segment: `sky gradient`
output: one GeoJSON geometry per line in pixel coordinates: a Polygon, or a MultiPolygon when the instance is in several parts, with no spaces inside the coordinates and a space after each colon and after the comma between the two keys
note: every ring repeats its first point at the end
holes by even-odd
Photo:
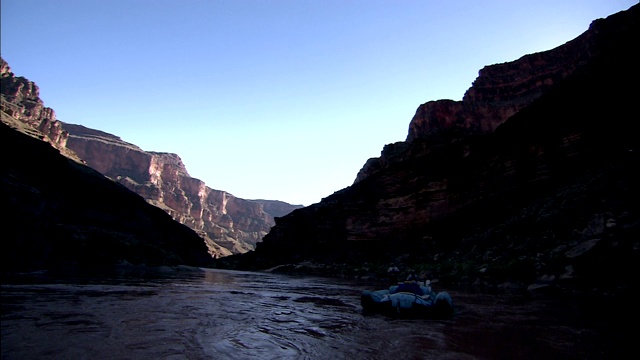
{"type": "Polygon", "coordinates": [[[385,144],[405,140],[411,118],[420,104],[437,99],[460,100],[483,66],[515,60],[523,55],[555,48],[586,31],[592,21],[629,8],[638,1],[618,0],[461,1],[409,0],[79,0],[1,0],[1,54],[15,74],[36,82],[45,105],[54,109],[59,120],[109,132],[148,151],[173,152],[181,157],[190,175],[201,180],[214,189],[223,190],[243,199],[269,199],[307,206],[351,184],[368,158],[379,156],[385,144]]]}

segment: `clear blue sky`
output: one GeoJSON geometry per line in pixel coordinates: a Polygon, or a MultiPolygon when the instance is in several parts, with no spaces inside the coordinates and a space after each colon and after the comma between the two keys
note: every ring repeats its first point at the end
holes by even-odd
{"type": "Polygon", "coordinates": [[[409,123],[419,104],[438,99],[461,99],[483,66],[514,60],[526,54],[550,49],[568,41],[585,31],[593,20],[628,8],[638,2],[625,0],[448,1],[413,0],[1,0],[1,54],[15,73],[37,83],[45,105],[55,109],[58,119],[111,133],[146,150],[178,153],[192,176],[202,180],[211,188],[223,190],[241,198],[282,200],[294,204],[309,205],[351,184],[368,158],[379,156],[384,144],[405,140],[409,123]]]}

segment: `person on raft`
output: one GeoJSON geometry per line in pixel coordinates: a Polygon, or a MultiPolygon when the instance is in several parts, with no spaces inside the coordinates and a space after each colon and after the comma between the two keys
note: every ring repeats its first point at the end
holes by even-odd
{"type": "Polygon", "coordinates": [[[389,267],[387,272],[388,274],[388,281],[390,286],[397,285],[398,283],[398,276],[400,272],[397,266],[393,265],[389,267]]]}
{"type": "Polygon", "coordinates": [[[398,285],[391,293],[407,292],[415,294],[419,296],[425,295],[421,287],[417,282],[418,279],[415,272],[411,272],[408,276],[405,282],[398,285]]]}

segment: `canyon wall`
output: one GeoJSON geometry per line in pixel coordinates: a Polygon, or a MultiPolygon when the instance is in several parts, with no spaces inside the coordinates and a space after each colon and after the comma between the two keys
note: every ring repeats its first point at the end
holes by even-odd
{"type": "Polygon", "coordinates": [[[419,106],[409,125],[409,131],[405,142],[387,145],[383,150],[380,157],[369,159],[356,178],[357,182],[394,162],[401,161],[428,151],[439,144],[451,142],[466,137],[490,133],[512,116],[530,104],[557,84],[578,71],[598,55],[603,47],[603,41],[598,34],[598,22],[594,22],[591,29],[563,45],[550,50],[524,56],[514,61],[486,66],[482,69],[470,88],[465,92],[462,101],[444,100],[429,101],[419,106]],[[426,142],[426,146],[419,148],[415,146],[407,153],[408,145],[418,138],[426,142]]]}
{"type": "Polygon", "coordinates": [[[0,169],[0,203],[3,209],[3,219],[0,264],[3,274],[24,274],[33,271],[52,271],[77,272],[77,276],[84,276],[93,271],[99,274],[115,266],[143,265],[148,266],[175,266],[179,265],[212,266],[212,260],[202,239],[191,229],[176,222],[162,210],[149,204],[141,197],[85,165],[64,156],[49,144],[41,140],[43,134],[31,129],[10,126],[10,115],[2,112],[3,120],[0,124],[0,150],[4,156],[0,169]]]}
{"type": "MultiPolygon", "coordinates": [[[[0,111],[10,118],[17,120],[34,129],[42,134],[41,140],[46,141],[69,157],[75,157],[74,152],[66,150],[66,143],[68,135],[62,128],[60,122],[57,121],[54,110],[45,106],[39,96],[39,89],[36,84],[22,77],[18,77],[12,72],[10,67],[4,59],[0,58],[0,111]]],[[[14,121],[14,125],[19,123],[14,121]]]]}
{"type": "Polygon", "coordinates": [[[628,286],[633,261],[640,259],[639,162],[639,140],[633,129],[640,116],[637,103],[640,62],[636,51],[640,38],[639,6],[594,22],[586,32],[559,48],[526,56],[511,62],[485,67],[461,101],[441,100],[422,104],[411,121],[406,141],[385,146],[380,157],[367,161],[353,185],[279,219],[254,252],[229,259],[229,265],[247,268],[268,268],[284,264],[295,264],[299,267],[332,274],[350,269],[369,276],[393,263],[421,267],[436,277],[479,283],[503,281],[514,278],[531,283],[589,282],[601,279],[594,268],[614,279],[616,286],[628,286]]]}
{"type": "MultiPolygon", "coordinates": [[[[211,189],[204,182],[189,175],[180,157],[176,154],[144,151],[135,145],[123,141],[117,136],[78,125],[63,123],[63,127],[69,134],[66,146],[78,154],[90,166],[144,197],[148,202],[161,208],[171,215],[175,220],[192,228],[204,238],[212,255],[219,257],[253,250],[256,245],[275,223],[273,217],[263,209],[263,205],[258,202],[238,198],[224,191],[211,189]]],[[[289,211],[298,207],[283,203],[289,211]]]]}
{"type": "Polygon", "coordinates": [[[203,181],[191,177],[177,153],[148,152],[111,134],[79,125],[68,124],[57,120],[53,110],[45,106],[39,96],[38,85],[24,78],[15,76],[6,61],[2,59],[0,65],[2,80],[1,84],[3,121],[12,127],[37,133],[40,139],[49,143],[66,156],[91,167],[140,195],[150,203],[166,211],[172,218],[196,231],[204,240],[212,257],[222,257],[252,250],[274,224],[274,214],[281,216],[301,206],[272,200],[252,201],[238,198],[224,191],[211,189],[203,181]]]}
{"type": "Polygon", "coordinates": [[[143,198],[91,168],[65,145],[69,136],[56,118],[53,110],[44,106],[38,95],[38,86],[24,78],[15,76],[4,59],[0,59],[1,80],[0,125],[0,151],[5,158],[0,165],[0,203],[4,210],[0,262],[3,274],[13,274],[38,270],[97,272],[116,266],[141,265],[170,265],[212,266],[212,259],[201,237],[189,228],[175,221],[165,212],[146,202],[143,198]]]}

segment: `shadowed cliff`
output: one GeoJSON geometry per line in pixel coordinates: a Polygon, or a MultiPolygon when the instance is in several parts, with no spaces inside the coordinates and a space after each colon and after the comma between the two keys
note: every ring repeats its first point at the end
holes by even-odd
{"type": "Polygon", "coordinates": [[[57,120],[54,110],[45,106],[39,96],[39,89],[37,85],[23,77],[15,76],[6,62],[0,58],[1,98],[0,106],[5,119],[11,119],[13,126],[29,133],[34,133],[40,139],[49,143],[66,156],[82,162],[140,195],[151,204],[163,209],[175,220],[193,229],[203,239],[211,256],[220,257],[251,251],[274,224],[274,216],[281,216],[301,206],[272,200],[252,201],[238,198],[224,191],[211,189],[204,182],[189,175],[178,154],[146,151],[111,134],[79,125],[68,124],[57,120]]]}
{"type": "Polygon", "coordinates": [[[6,156],[0,165],[0,203],[4,209],[1,260],[3,273],[63,267],[80,267],[84,269],[96,269],[125,262],[132,264],[159,265],[181,265],[204,266],[211,265],[211,259],[201,238],[189,228],[172,220],[164,211],[147,203],[143,198],[81,163],[66,157],[48,143],[41,140],[44,135],[20,122],[3,111],[0,127],[0,151],[6,156]]]}
{"type": "Polygon", "coordinates": [[[227,267],[262,269],[290,263],[281,270],[338,275],[381,277],[391,262],[418,269],[430,278],[450,283],[490,286],[509,283],[536,289],[595,289],[618,292],[638,287],[637,273],[640,256],[640,217],[639,141],[634,131],[640,116],[638,109],[639,57],[639,5],[592,23],[586,33],[558,48],[522,57],[516,61],[485,67],[461,102],[443,100],[421,104],[410,124],[407,141],[385,146],[380,158],[368,160],[353,185],[314,204],[276,220],[276,224],[254,252],[226,259],[227,267]]]}
{"type": "Polygon", "coordinates": [[[3,232],[0,252],[3,274],[40,269],[79,268],[84,271],[101,269],[118,264],[211,266],[212,260],[202,239],[189,228],[176,222],[162,210],[149,204],[141,197],[89,167],[77,154],[66,146],[69,135],[62,127],[51,108],[45,107],[39,96],[39,89],[33,82],[13,74],[5,61],[0,59],[1,90],[0,107],[0,152],[5,157],[0,165],[0,204],[3,209],[3,232]]]}

